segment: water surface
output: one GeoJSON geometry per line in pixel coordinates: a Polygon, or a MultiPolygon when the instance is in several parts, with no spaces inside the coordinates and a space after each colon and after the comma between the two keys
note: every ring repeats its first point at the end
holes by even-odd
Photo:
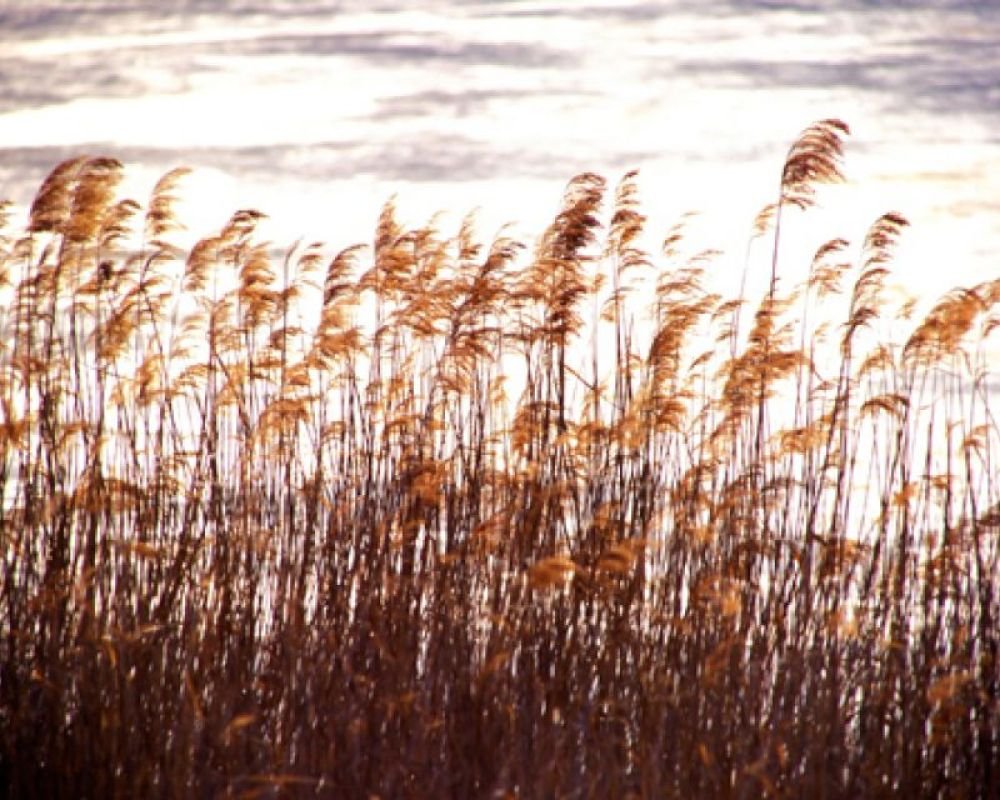
{"type": "Polygon", "coordinates": [[[370,2],[363,0],[273,2],[194,0],[174,3],[0,1],[0,194],[26,205],[45,174],[59,159],[81,153],[110,154],[126,162],[140,195],[165,170],[181,164],[195,167],[188,222],[193,230],[214,230],[238,207],[253,206],[269,214],[275,241],[318,237],[336,246],[368,239],[380,204],[395,193],[405,218],[417,225],[442,208],[459,215],[478,206],[486,237],[508,220],[533,237],[556,210],[564,183],[575,173],[592,169],[612,179],[637,167],[652,230],[664,232],[686,209],[706,212],[715,245],[740,256],[755,211],[773,197],[785,148],[808,122],[835,115],[853,127],[846,168],[852,183],[824,198],[825,215],[803,230],[802,253],[833,234],[859,241],[866,226],[882,211],[898,209],[915,223],[900,258],[908,280],[930,292],[994,277],[1000,234],[1000,19],[993,3],[918,1],[904,8],[877,2],[593,2],[370,2]]]}

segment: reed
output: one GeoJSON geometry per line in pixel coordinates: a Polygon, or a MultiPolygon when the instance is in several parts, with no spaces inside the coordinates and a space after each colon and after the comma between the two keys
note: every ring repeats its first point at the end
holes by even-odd
{"type": "Polygon", "coordinates": [[[119,195],[123,165],[109,158],[75,158],[56,167],[37,192],[25,231],[0,230],[0,728],[0,788],[12,797],[997,797],[1000,793],[998,425],[991,411],[1000,282],[950,291],[920,320],[886,291],[893,249],[908,222],[895,212],[875,220],[855,259],[842,238],[820,246],[803,284],[783,291],[781,232],[813,204],[816,184],[839,179],[846,124],[827,119],[804,130],[782,164],[779,198],[755,221],[757,242],[770,233],[772,275],[762,296],[721,297],[704,288],[711,252],[685,256],[683,225],[669,232],[661,253],[647,252],[636,172],[626,173],[612,191],[590,172],[570,180],[559,212],[532,249],[504,235],[480,244],[470,218],[452,235],[435,222],[410,230],[387,202],[370,243],[328,255],[321,244],[296,245],[278,257],[257,234],[260,212],[239,210],[221,230],[185,251],[175,244],[183,169],[166,174],[144,206],[119,195]]]}

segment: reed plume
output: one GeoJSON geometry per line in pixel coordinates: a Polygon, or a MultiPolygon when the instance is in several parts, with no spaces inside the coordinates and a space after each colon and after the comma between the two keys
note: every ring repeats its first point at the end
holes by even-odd
{"type": "Polygon", "coordinates": [[[1000,432],[991,413],[999,287],[990,281],[948,292],[921,318],[889,291],[897,243],[909,224],[897,211],[875,219],[856,257],[840,237],[819,246],[800,286],[779,283],[779,229],[814,209],[817,185],[840,180],[845,123],[826,119],[807,128],[785,154],[778,197],[754,223],[754,239],[774,227],[771,282],[741,331],[745,292],[723,297],[707,289],[718,254],[692,245],[684,219],[668,230],[659,253],[644,249],[653,225],[642,211],[639,173],[628,171],[609,194],[603,177],[585,172],[569,181],[553,220],[530,249],[504,231],[480,243],[471,215],[452,233],[436,218],[412,227],[386,202],[370,240],[332,253],[320,242],[279,249],[260,239],[261,212],[243,209],[186,251],[177,246],[185,169],[166,174],[143,205],[121,195],[122,164],[84,156],[57,165],[39,189],[22,232],[0,216],[0,578],[0,794],[7,796],[473,797],[996,796],[1000,790],[998,451],[1000,432]]]}

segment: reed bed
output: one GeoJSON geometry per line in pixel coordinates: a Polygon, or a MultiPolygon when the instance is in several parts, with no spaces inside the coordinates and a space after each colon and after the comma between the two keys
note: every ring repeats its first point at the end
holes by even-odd
{"type": "Polygon", "coordinates": [[[187,251],[176,246],[181,169],[163,176],[145,206],[119,196],[120,162],[80,157],[58,165],[36,194],[25,231],[0,231],[0,554],[0,784],[6,797],[1000,797],[998,425],[992,410],[1000,280],[950,291],[921,318],[887,290],[893,248],[907,221],[895,212],[875,220],[863,244],[834,239],[819,248],[802,285],[783,288],[781,234],[813,206],[817,185],[839,180],[846,124],[826,119],[807,128],[787,151],[777,196],[756,221],[753,246],[771,248],[771,279],[761,297],[722,297],[705,289],[711,254],[685,255],[680,227],[651,253],[634,172],[611,187],[589,172],[569,181],[560,211],[531,248],[504,235],[480,244],[471,219],[455,233],[403,226],[387,203],[371,241],[331,256],[321,245],[297,246],[278,256],[257,235],[261,214],[245,210],[187,251]]]}

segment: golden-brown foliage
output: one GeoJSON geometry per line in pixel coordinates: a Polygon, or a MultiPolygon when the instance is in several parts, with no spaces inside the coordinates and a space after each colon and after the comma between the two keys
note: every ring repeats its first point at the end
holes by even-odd
{"type": "Polygon", "coordinates": [[[1000,782],[1000,593],[999,432],[989,408],[994,363],[983,341],[996,324],[997,283],[949,292],[902,341],[882,336],[892,249],[908,223],[896,212],[875,220],[856,266],[838,237],[818,248],[802,288],[779,292],[777,249],[782,206],[811,207],[816,184],[839,180],[845,123],[824,119],[794,142],[782,168],[780,199],[757,218],[754,237],[775,226],[771,281],[745,331],[738,318],[751,296],[720,297],[705,288],[711,250],[685,258],[685,225],[672,228],[658,257],[646,252],[636,172],[623,176],[606,211],[604,178],[588,172],[570,180],[555,218],[529,254],[505,230],[490,244],[477,243],[471,216],[449,237],[435,220],[409,229],[389,201],[380,212],[372,248],[356,245],[327,256],[321,244],[290,248],[281,258],[257,236],[261,212],[242,210],[183,254],[171,243],[184,169],[166,174],[144,209],[119,195],[120,163],[84,157],[60,163],[39,189],[22,236],[0,231],[0,324],[0,795],[15,796],[595,796],[996,796],[1000,782]],[[857,266],[845,313],[826,306],[857,266]]]}

